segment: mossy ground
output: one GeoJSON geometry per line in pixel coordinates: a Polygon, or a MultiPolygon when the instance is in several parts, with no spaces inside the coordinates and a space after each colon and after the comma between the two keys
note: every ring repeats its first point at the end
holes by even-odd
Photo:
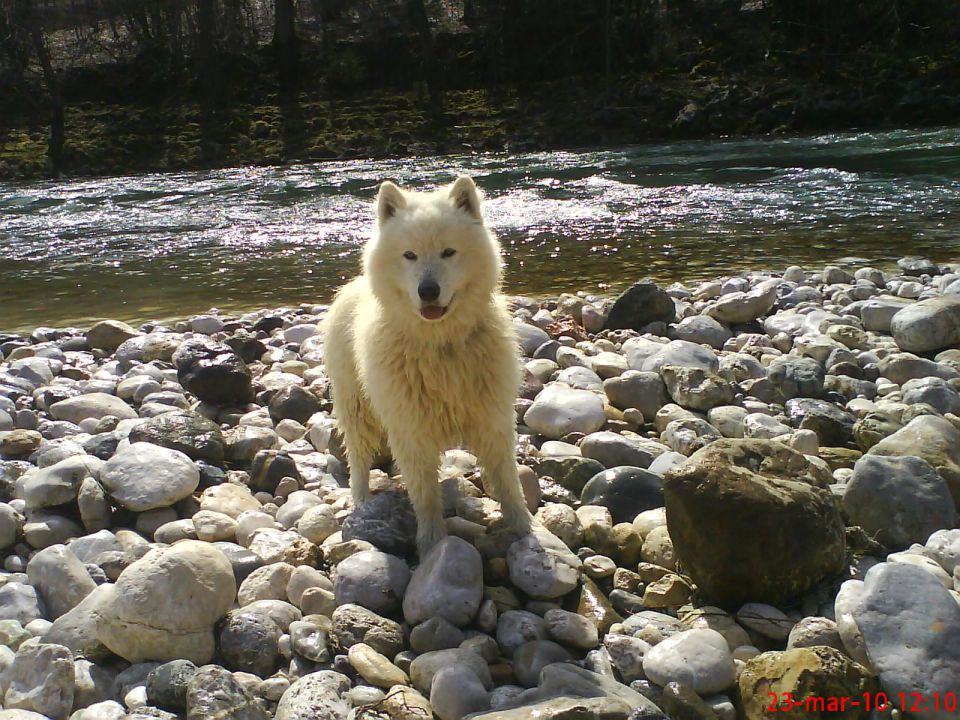
{"type": "MultiPolygon", "coordinates": [[[[297,160],[317,160],[504,149],[508,140],[508,122],[516,104],[490,105],[487,90],[446,92],[446,109],[439,121],[430,117],[428,106],[415,95],[378,93],[352,99],[323,100],[304,93],[286,100],[276,95],[255,103],[235,103],[228,107],[208,108],[197,102],[165,102],[154,105],[116,105],[100,102],[84,102],[66,107],[64,165],[67,174],[106,174],[179,170],[241,165],[271,165],[297,160]]],[[[42,176],[48,173],[46,150],[48,127],[40,117],[30,117],[0,132],[0,177],[12,179],[42,176]]]]}

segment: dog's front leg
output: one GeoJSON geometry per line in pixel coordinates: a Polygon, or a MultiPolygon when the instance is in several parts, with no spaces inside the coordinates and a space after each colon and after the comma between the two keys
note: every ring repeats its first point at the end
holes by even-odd
{"type": "Polygon", "coordinates": [[[515,458],[515,435],[511,433],[494,434],[478,437],[470,444],[482,468],[482,476],[485,489],[494,495],[501,505],[501,511],[508,526],[520,535],[524,535],[530,532],[532,520],[519,480],[517,464],[515,458]]]}
{"type": "Polygon", "coordinates": [[[371,495],[369,485],[370,469],[373,455],[367,451],[348,453],[348,462],[350,473],[349,484],[354,505],[354,509],[358,508],[370,499],[371,495]]]}
{"type": "MultiPolygon", "coordinates": [[[[395,433],[391,434],[391,448],[402,475],[408,494],[415,511],[418,525],[417,536],[418,551],[421,561],[433,546],[447,535],[443,518],[441,493],[438,481],[439,463],[439,451],[424,451],[421,438],[419,445],[415,437],[407,437],[409,431],[400,433],[400,437],[395,433]]],[[[416,432],[416,428],[411,428],[411,432],[416,432]]]]}

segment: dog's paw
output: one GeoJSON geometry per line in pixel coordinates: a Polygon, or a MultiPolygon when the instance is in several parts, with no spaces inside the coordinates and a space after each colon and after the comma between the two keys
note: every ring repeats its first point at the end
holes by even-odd
{"type": "Polygon", "coordinates": [[[527,535],[531,532],[534,520],[527,508],[522,506],[514,509],[503,508],[502,510],[504,521],[511,530],[521,536],[527,535]]]}
{"type": "Polygon", "coordinates": [[[364,491],[354,488],[352,491],[352,498],[354,509],[358,508],[370,500],[372,496],[369,490],[364,491]]]}
{"type": "Polygon", "coordinates": [[[438,526],[424,528],[417,533],[417,546],[419,558],[422,562],[425,557],[439,542],[447,536],[445,525],[441,524],[438,526]]]}

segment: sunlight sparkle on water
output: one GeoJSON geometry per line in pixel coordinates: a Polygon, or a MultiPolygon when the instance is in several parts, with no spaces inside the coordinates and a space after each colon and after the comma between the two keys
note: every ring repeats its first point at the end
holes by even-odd
{"type": "Polygon", "coordinates": [[[359,271],[360,250],[372,227],[371,202],[383,178],[418,187],[437,187],[461,173],[473,174],[487,197],[485,213],[506,251],[507,290],[540,295],[600,287],[613,292],[644,276],[693,283],[702,278],[759,267],[781,269],[791,263],[819,267],[843,256],[858,255],[879,266],[909,252],[944,260],[955,258],[960,230],[960,129],[936,130],[653,145],[584,152],[553,152],[339,162],[76,180],[0,186],[0,329],[63,324],[101,316],[133,320],[203,311],[211,306],[232,309],[328,300],[341,281],[359,271]]]}

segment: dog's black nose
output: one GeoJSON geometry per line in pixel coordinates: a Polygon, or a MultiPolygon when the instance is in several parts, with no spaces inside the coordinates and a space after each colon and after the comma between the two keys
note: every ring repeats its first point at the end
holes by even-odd
{"type": "Polygon", "coordinates": [[[440,291],[439,285],[435,281],[427,280],[420,283],[418,287],[418,294],[421,300],[428,302],[434,301],[439,297],[440,291]]]}

